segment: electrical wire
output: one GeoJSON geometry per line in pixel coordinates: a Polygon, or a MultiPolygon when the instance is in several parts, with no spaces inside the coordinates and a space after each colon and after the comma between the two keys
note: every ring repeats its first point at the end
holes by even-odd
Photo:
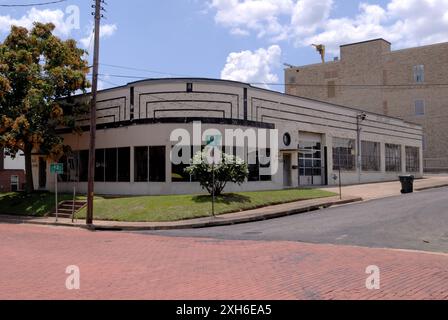
{"type": "MultiPolygon", "coordinates": [[[[415,89],[419,88],[440,87],[448,87],[448,83],[409,84],[393,84],[389,85],[373,84],[336,84],[332,85],[324,84],[297,83],[281,83],[249,82],[250,85],[259,86],[259,85],[276,86],[286,86],[309,87],[334,87],[361,89],[415,89]]],[[[107,76],[115,78],[119,78],[141,80],[145,80],[149,77],[142,76],[121,74],[99,74],[103,76],[107,76]]],[[[158,72],[161,74],[170,75],[174,75],[172,74],[158,72]]],[[[184,77],[191,78],[195,77],[186,76],[184,77]]]]}
{"type": "Polygon", "coordinates": [[[135,71],[139,71],[151,73],[156,74],[171,76],[182,77],[190,77],[192,76],[177,74],[164,72],[151,70],[138,68],[132,67],[128,67],[119,65],[111,64],[101,63],[99,64],[103,66],[110,67],[120,69],[135,71]]]}
{"type": "Polygon", "coordinates": [[[0,7],[27,7],[38,6],[42,6],[54,4],[57,4],[68,1],[66,0],[54,0],[56,1],[51,1],[38,3],[22,4],[0,4],[0,7]]]}

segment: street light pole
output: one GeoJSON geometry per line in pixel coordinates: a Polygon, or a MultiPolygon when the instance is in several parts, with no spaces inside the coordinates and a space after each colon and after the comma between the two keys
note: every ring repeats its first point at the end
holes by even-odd
{"type": "Polygon", "coordinates": [[[358,180],[360,184],[361,182],[362,160],[361,139],[361,121],[365,120],[367,116],[365,113],[360,113],[362,114],[358,114],[356,118],[357,118],[357,162],[358,180]]]}
{"type": "Polygon", "coordinates": [[[96,112],[97,96],[98,84],[99,62],[100,26],[101,16],[101,6],[102,0],[95,0],[95,9],[94,18],[95,22],[94,39],[93,75],[92,76],[92,94],[90,116],[90,137],[89,156],[88,179],[88,191],[86,223],[88,225],[93,225],[93,211],[94,189],[94,177],[96,160],[95,157],[96,131],[96,112]]]}

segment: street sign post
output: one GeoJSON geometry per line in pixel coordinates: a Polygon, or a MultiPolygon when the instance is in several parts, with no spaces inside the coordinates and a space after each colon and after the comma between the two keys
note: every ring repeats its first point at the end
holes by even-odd
{"type": "Polygon", "coordinates": [[[211,161],[212,169],[212,216],[215,217],[215,167],[216,163],[215,154],[215,148],[217,148],[220,144],[222,139],[222,135],[216,135],[214,136],[207,136],[206,139],[206,147],[211,148],[211,161]]]}
{"type": "Polygon", "coordinates": [[[50,165],[50,173],[54,174],[55,176],[55,197],[56,213],[55,211],[56,217],[56,223],[58,220],[58,175],[64,173],[64,165],[60,163],[55,163],[50,165]]]}

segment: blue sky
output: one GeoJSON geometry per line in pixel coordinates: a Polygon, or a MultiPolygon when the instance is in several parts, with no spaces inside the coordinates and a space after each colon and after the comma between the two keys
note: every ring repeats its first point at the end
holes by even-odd
{"type": "MultiPolygon", "coordinates": [[[[283,83],[283,63],[302,65],[319,62],[320,58],[310,44],[315,42],[327,44],[329,59],[338,54],[338,45],[381,37],[393,42],[393,48],[399,48],[448,41],[448,33],[444,32],[448,26],[448,0],[384,0],[380,1],[332,0],[130,0],[107,0],[106,13],[107,20],[103,20],[104,32],[101,41],[101,61],[102,87],[129,82],[134,79],[117,78],[113,75],[145,77],[164,77],[168,75],[140,71],[115,68],[103,64],[111,64],[177,75],[230,79],[255,83],[283,83]]],[[[91,0],[69,0],[61,4],[30,8],[0,8],[0,38],[4,39],[11,23],[28,26],[32,20],[52,21],[56,23],[59,35],[64,38],[72,37],[78,40],[84,39],[80,44],[90,49],[89,36],[92,25],[91,0]],[[70,5],[76,5],[80,11],[79,29],[67,27],[71,12],[65,12],[70,5]]],[[[0,4],[16,4],[42,2],[46,0],[0,0],[0,4]]],[[[281,91],[284,87],[266,84],[262,86],[281,91]]]]}

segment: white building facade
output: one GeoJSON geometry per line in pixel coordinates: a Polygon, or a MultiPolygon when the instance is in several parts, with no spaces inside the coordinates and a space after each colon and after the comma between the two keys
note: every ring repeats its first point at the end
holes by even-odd
{"type": "MultiPolygon", "coordinates": [[[[183,172],[187,164],[175,165],[171,162],[171,152],[175,143],[169,138],[175,129],[185,129],[194,137],[193,124],[200,122],[203,130],[216,129],[224,135],[225,129],[245,131],[277,130],[279,151],[277,155],[278,170],[270,175],[263,174],[263,164],[258,162],[249,166],[250,172],[248,181],[240,186],[228,184],[226,192],[261,190],[272,190],[338,184],[340,170],[342,185],[397,180],[399,175],[411,174],[418,178],[422,177],[422,127],[402,120],[327,103],[288,95],[254,87],[240,82],[193,78],[189,79],[159,79],[136,82],[124,86],[101,91],[98,95],[95,188],[97,194],[112,195],[146,195],[198,193],[202,191],[199,184],[183,172]]],[[[62,129],[60,133],[74,152],[60,160],[66,167],[64,175],[59,176],[58,189],[70,193],[76,185],[78,192],[87,193],[87,173],[89,138],[89,116],[78,121],[85,131],[81,136],[62,129]]],[[[36,154],[33,158],[33,169],[35,189],[54,191],[55,177],[49,171],[50,162],[36,154]]],[[[247,147],[241,153],[247,161],[251,153],[247,147]]],[[[264,151],[259,150],[259,154],[271,153],[269,142],[264,151]]],[[[89,99],[88,95],[78,99],[89,99]]]]}

